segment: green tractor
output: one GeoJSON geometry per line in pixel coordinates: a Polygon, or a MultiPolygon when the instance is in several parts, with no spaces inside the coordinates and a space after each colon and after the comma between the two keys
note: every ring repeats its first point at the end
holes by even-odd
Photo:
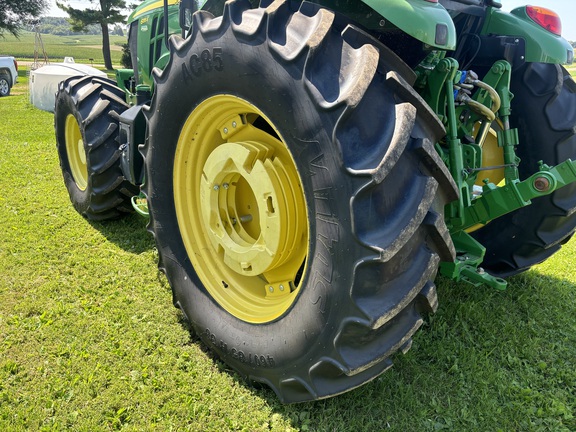
{"type": "Polygon", "coordinates": [[[116,82],[96,77],[71,78],[59,84],[55,108],[55,131],[64,180],[76,210],[91,221],[118,218],[134,210],[146,216],[160,255],[160,267],[172,285],[174,304],[182,311],[196,333],[221,359],[249,381],[269,385],[285,403],[327,398],[360,386],[391,367],[393,354],[407,351],[424,315],[435,311],[438,303],[434,279],[438,273],[453,279],[505,289],[505,279],[547,259],[572,237],[576,227],[576,148],[576,85],[562,65],[573,63],[573,48],[561,36],[561,19],[547,8],[528,6],[504,13],[498,0],[206,0],[146,0],[129,17],[132,70],[118,70],[116,82]]]}

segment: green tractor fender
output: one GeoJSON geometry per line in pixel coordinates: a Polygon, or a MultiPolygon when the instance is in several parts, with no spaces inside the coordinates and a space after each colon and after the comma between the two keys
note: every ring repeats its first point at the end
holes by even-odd
{"type": "Polygon", "coordinates": [[[456,46],[456,31],[452,19],[446,9],[438,3],[419,0],[361,0],[366,4],[395,26],[411,36],[432,47],[447,50],[453,50],[456,46]]]}
{"type": "Polygon", "coordinates": [[[546,30],[534,22],[527,14],[525,7],[520,7],[513,10],[509,13],[493,8],[489,8],[486,21],[482,30],[482,35],[490,35],[507,36],[519,38],[525,40],[525,49],[524,60],[527,62],[533,62],[563,64],[569,64],[573,62],[573,48],[567,40],[546,30]]]}

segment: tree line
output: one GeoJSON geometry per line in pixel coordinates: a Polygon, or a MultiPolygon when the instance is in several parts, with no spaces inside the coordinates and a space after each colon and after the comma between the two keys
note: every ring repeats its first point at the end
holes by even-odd
{"type": "MultiPolygon", "coordinates": [[[[37,31],[42,34],[48,34],[60,36],[81,35],[101,35],[102,31],[100,25],[96,24],[87,25],[83,31],[74,31],[72,28],[68,18],[60,17],[44,17],[27,23],[24,27],[25,30],[32,31],[37,31]]],[[[117,24],[108,27],[111,35],[125,36],[125,32],[122,25],[117,24]]]]}

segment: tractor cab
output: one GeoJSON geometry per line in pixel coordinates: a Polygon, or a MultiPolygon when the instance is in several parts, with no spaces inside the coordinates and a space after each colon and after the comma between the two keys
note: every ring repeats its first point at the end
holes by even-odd
{"type": "MultiPolygon", "coordinates": [[[[117,81],[120,87],[126,92],[128,101],[130,105],[140,104],[150,99],[154,85],[151,73],[154,68],[163,69],[169,61],[168,38],[172,35],[181,33],[178,2],[174,0],[169,0],[164,8],[161,1],[147,0],[134,10],[128,19],[129,27],[128,40],[132,69],[117,69],[117,81]]],[[[195,3],[189,0],[182,3],[195,3]]]]}

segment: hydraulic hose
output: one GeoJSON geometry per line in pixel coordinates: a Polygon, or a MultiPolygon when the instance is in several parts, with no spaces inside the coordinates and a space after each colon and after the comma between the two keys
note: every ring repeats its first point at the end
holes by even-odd
{"type": "Polygon", "coordinates": [[[495,89],[489,85],[479,80],[477,80],[472,83],[476,86],[487,91],[488,92],[493,103],[491,108],[492,112],[496,112],[500,109],[501,103],[501,99],[499,95],[495,89]]]}

